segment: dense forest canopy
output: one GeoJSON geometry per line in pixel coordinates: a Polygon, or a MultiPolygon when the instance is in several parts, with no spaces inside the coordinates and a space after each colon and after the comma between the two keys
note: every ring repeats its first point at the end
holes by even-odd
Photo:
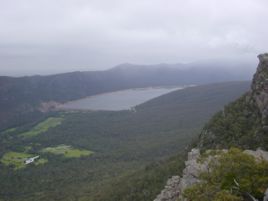
{"type": "Polygon", "coordinates": [[[4,130],[0,135],[0,154],[1,158],[0,169],[0,197],[7,201],[22,200],[32,201],[39,200],[109,200],[114,201],[121,197],[128,201],[137,198],[144,200],[153,199],[163,186],[167,178],[183,167],[183,155],[167,160],[171,156],[184,151],[193,138],[197,136],[205,122],[217,111],[230,101],[235,99],[248,90],[249,82],[230,82],[228,83],[215,84],[192,87],[170,93],[152,100],[136,107],[136,111],[100,112],[85,111],[75,112],[55,112],[37,121],[4,130]],[[25,165],[22,159],[37,156],[41,156],[33,164],[25,165]],[[115,192],[118,187],[122,190],[115,192]],[[128,180],[128,185],[123,181],[128,180]]]}

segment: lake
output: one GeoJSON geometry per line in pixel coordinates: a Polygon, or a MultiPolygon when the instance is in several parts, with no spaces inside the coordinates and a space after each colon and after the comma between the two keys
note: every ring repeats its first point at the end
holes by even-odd
{"type": "Polygon", "coordinates": [[[135,106],[162,95],[173,91],[178,90],[185,88],[186,87],[181,87],[175,86],[177,87],[157,87],[139,88],[126,90],[118,91],[91,96],[66,103],[60,106],[61,109],[86,110],[107,110],[111,111],[128,110],[135,106]]]}

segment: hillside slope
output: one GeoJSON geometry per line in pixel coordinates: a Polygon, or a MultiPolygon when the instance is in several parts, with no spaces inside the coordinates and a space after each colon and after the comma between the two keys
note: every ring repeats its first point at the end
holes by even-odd
{"type": "Polygon", "coordinates": [[[234,146],[246,149],[252,149],[261,148],[267,151],[268,147],[268,54],[263,54],[258,56],[260,61],[252,82],[250,91],[246,94],[234,102],[228,105],[221,111],[216,114],[207,124],[202,132],[198,144],[201,149],[213,148],[228,148],[234,146]]]}
{"type": "Polygon", "coordinates": [[[198,135],[203,125],[211,116],[215,112],[221,109],[224,105],[240,96],[249,89],[249,82],[230,82],[192,87],[170,93],[152,100],[137,107],[136,112],[130,111],[108,112],[60,112],[47,119],[7,130],[0,134],[0,197],[6,201],[65,200],[92,200],[96,201],[103,200],[107,201],[130,200],[146,201],[154,198],[164,184],[166,178],[173,174],[177,167],[182,167],[181,163],[172,160],[167,164],[157,161],[165,159],[184,150],[194,137],[198,135]],[[39,155],[42,163],[26,166],[15,160],[14,156],[26,156],[31,156],[39,155]],[[89,156],[64,157],[65,151],[67,155],[71,145],[76,154],[80,150],[94,153],[89,156]],[[64,153],[60,155],[52,154],[56,152],[64,153]],[[140,191],[137,189],[145,189],[140,191]]]}

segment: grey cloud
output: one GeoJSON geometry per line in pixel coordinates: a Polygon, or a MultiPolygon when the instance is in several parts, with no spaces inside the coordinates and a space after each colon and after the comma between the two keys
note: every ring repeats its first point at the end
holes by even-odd
{"type": "Polygon", "coordinates": [[[256,59],[256,54],[267,51],[268,37],[268,28],[264,22],[268,17],[267,9],[268,5],[267,0],[189,0],[185,1],[179,0],[77,0],[8,0],[0,0],[0,73],[13,75],[58,73],[68,71],[105,69],[124,62],[148,64],[155,63],[172,63],[193,61],[212,58],[230,58],[235,57],[256,59]]]}

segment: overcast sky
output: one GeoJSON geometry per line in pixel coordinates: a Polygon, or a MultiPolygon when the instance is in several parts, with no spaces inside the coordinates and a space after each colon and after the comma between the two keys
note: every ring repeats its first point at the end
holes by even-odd
{"type": "Polygon", "coordinates": [[[143,64],[190,62],[194,61],[221,58],[244,58],[255,61],[258,53],[268,51],[268,28],[267,24],[268,16],[268,0],[263,0],[0,0],[0,75],[7,75],[45,74],[81,70],[97,70],[106,69],[124,62],[143,64]]]}

